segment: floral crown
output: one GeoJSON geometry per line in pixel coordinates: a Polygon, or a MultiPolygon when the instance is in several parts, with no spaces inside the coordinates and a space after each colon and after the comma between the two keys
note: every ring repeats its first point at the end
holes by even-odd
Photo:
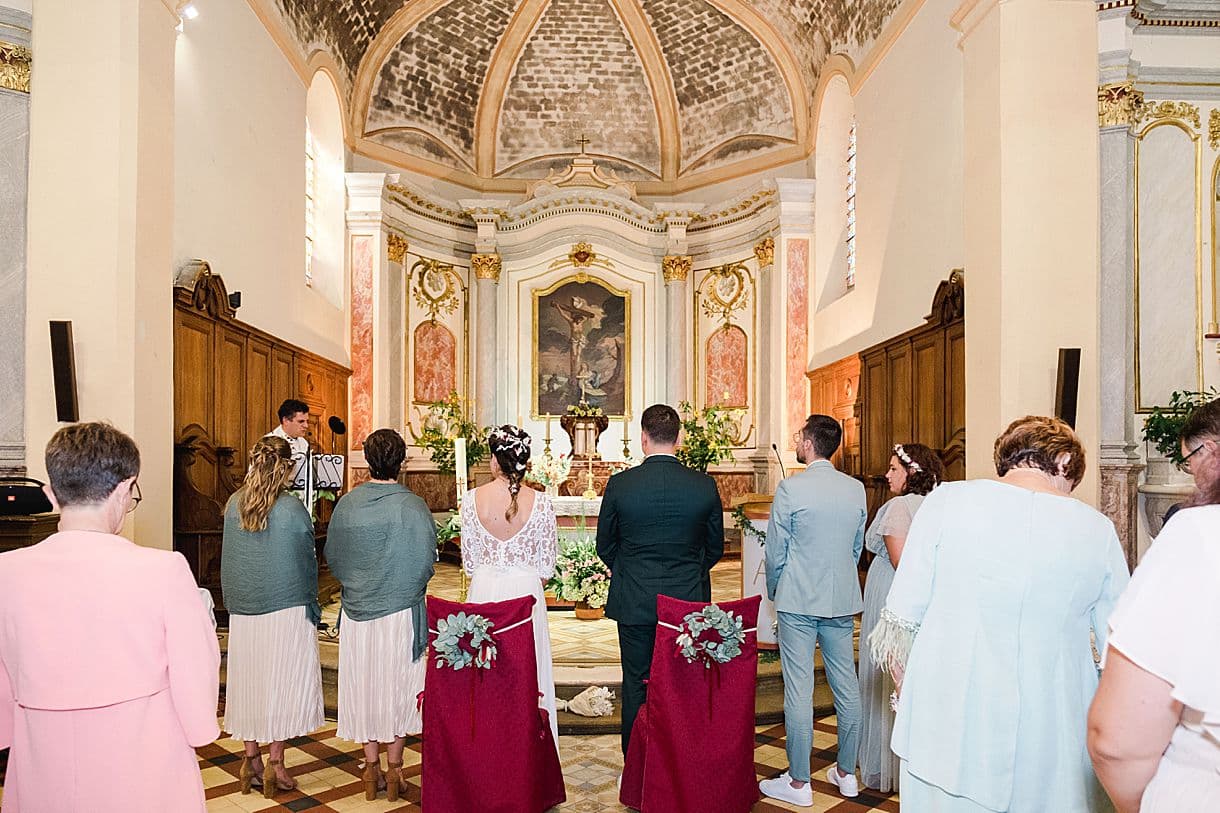
{"type": "Polygon", "coordinates": [[[509,425],[492,430],[489,437],[489,444],[494,443],[498,448],[493,451],[503,450],[509,452],[514,459],[514,468],[518,471],[524,471],[526,467],[524,460],[530,453],[531,439],[529,435],[517,427],[509,425]]]}
{"type": "Polygon", "coordinates": [[[902,444],[897,444],[893,447],[893,451],[905,467],[914,472],[918,472],[922,471],[922,467],[915,461],[911,457],[905,450],[902,444]]]}

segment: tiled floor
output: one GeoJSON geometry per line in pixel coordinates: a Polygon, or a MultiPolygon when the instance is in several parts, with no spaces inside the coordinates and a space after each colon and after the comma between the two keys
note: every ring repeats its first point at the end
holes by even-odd
{"type": "MultiPolygon", "coordinates": [[[[200,750],[200,764],[207,794],[209,811],[309,811],[317,813],[420,811],[420,741],[411,740],[405,759],[410,791],[406,799],[393,805],[380,798],[374,802],[364,801],[359,764],[359,747],[335,737],[333,724],[312,737],[292,741],[285,761],[300,785],[297,791],[281,794],[273,802],[256,795],[241,796],[236,780],[241,745],[228,738],[200,750]]],[[[598,813],[627,810],[617,802],[616,778],[623,768],[617,735],[559,738],[568,800],[556,810],[566,813],[598,813]]],[[[825,779],[825,771],[833,759],[836,729],[833,716],[815,722],[813,763],[814,808],[796,808],[782,803],[760,802],[752,808],[757,813],[811,809],[815,813],[898,812],[898,796],[882,796],[864,790],[856,800],[843,800],[825,779]]],[[[756,732],[755,770],[760,779],[775,775],[786,767],[782,726],[760,727],[756,732]]]]}

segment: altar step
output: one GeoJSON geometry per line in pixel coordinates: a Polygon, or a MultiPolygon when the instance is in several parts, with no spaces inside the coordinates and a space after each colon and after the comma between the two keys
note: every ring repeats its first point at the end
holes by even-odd
{"type": "MultiPolygon", "coordinates": [[[[614,664],[589,667],[557,667],[555,673],[557,698],[570,699],[589,686],[603,686],[609,688],[615,695],[615,710],[612,716],[588,718],[562,711],[557,715],[561,735],[585,735],[618,733],[621,728],[620,703],[621,697],[621,668],[614,664]]],[[[778,655],[764,657],[759,664],[756,691],[756,723],[760,725],[776,724],[783,721],[783,683],[778,655]]],[[[338,682],[338,641],[321,640],[319,644],[324,705],[327,719],[337,718],[338,682]]],[[[833,700],[825,675],[819,651],[815,659],[815,687],[812,700],[816,716],[833,713],[833,700]]],[[[227,633],[220,632],[222,659],[220,679],[223,693],[227,675],[227,633]]]]}

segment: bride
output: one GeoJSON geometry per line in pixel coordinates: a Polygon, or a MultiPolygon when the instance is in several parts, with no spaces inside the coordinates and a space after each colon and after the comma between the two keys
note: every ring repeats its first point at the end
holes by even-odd
{"type": "Polygon", "coordinates": [[[558,546],[557,528],[553,506],[546,494],[521,486],[530,456],[530,436],[517,427],[505,424],[491,432],[490,439],[492,481],[468,492],[461,505],[461,543],[463,566],[470,579],[467,600],[472,603],[496,602],[529,595],[536,599],[533,609],[533,628],[541,709],[546,709],[554,741],[558,748],[555,694],[549,633],[542,587],[554,572],[558,546]]]}

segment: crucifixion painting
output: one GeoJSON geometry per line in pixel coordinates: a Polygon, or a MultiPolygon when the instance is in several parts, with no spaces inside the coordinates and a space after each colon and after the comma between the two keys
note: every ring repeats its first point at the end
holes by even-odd
{"type": "Polygon", "coordinates": [[[562,414],[568,406],[582,402],[602,408],[607,415],[622,415],[629,398],[629,293],[615,290],[601,281],[586,276],[563,280],[546,290],[534,292],[534,343],[533,366],[535,415],[562,414]]]}

